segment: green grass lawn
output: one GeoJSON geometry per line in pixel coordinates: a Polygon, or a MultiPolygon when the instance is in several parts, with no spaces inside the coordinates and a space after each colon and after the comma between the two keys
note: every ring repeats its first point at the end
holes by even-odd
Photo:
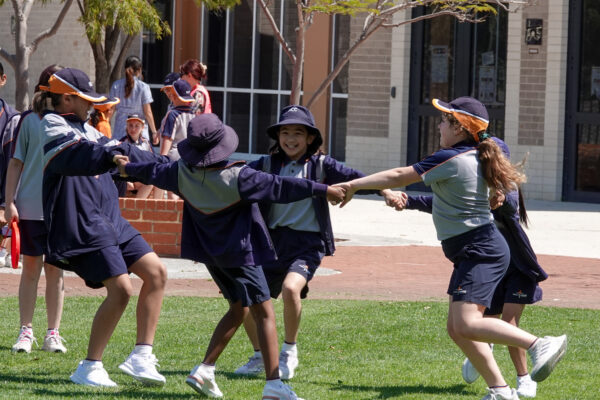
{"type": "MultiPolygon", "coordinates": [[[[462,354],[445,333],[447,303],[309,300],[305,302],[299,345],[300,366],[291,384],[299,396],[312,400],[343,399],[480,399],[485,393],[485,383],[480,379],[470,386],[461,379],[462,354]]],[[[166,297],[153,349],[160,362],[159,371],[167,377],[167,384],[162,388],[145,388],[120,372],[117,367],[131,351],[135,340],[135,298],[130,304],[107,348],[103,362],[112,379],[120,385],[114,389],[93,389],[72,384],[68,378],[85,355],[92,317],[102,298],[70,297],[66,298],[61,333],[67,340],[68,354],[48,354],[37,348],[30,354],[11,354],[10,349],[18,333],[18,303],[16,297],[0,298],[0,319],[5,330],[0,343],[0,399],[190,399],[200,397],[183,382],[190,370],[201,360],[214,327],[226,309],[226,302],[221,299],[166,297]]],[[[523,328],[540,335],[569,334],[569,347],[566,356],[551,376],[538,386],[538,399],[552,400],[600,399],[600,351],[598,347],[600,311],[539,307],[527,307],[522,323],[523,328]]],[[[242,328],[231,342],[217,364],[217,381],[226,399],[260,399],[264,378],[241,378],[232,373],[237,367],[246,362],[252,351],[242,328]]],[[[507,380],[513,387],[516,375],[504,346],[496,346],[494,352],[507,380]]],[[[46,328],[44,301],[40,297],[34,320],[36,338],[41,342],[46,328]]],[[[281,327],[281,301],[276,301],[278,326],[281,327]]]]}

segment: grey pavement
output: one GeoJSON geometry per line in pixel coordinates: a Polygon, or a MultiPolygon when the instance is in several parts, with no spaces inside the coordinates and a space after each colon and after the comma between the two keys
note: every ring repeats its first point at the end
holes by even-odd
{"type": "MultiPolygon", "coordinates": [[[[333,228],[337,246],[404,246],[408,245],[439,246],[430,214],[412,210],[398,212],[386,206],[379,196],[356,196],[345,208],[330,207],[333,228]]],[[[566,256],[598,259],[600,264],[600,204],[595,204],[530,200],[526,204],[531,226],[526,231],[537,254],[566,256]]],[[[182,278],[209,279],[210,277],[204,265],[187,260],[163,257],[162,260],[167,267],[170,278],[182,278]]],[[[316,275],[328,275],[340,272],[325,268],[319,268],[316,275]]],[[[20,273],[20,269],[0,268],[1,273],[20,273]]]]}

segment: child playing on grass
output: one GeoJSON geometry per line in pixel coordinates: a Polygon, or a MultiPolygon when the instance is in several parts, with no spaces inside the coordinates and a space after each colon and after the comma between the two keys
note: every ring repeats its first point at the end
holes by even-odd
{"type": "Polygon", "coordinates": [[[485,131],[489,123],[488,113],[484,105],[472,97],[462,97],[446,103],[434,98],[433,105],[443,112],[442,121],[439,125],[441,149],[413,166],[392,169],[341,184],[346,191],[344,206],[358,189],[380,189],[405,186],[421,181],[433,189],[432,214],[435,227],[446,257],[455,264],[448,290],[450,301],[447,325],[448,333],[486,381],[488,393],[482,400],[517,400],[518,396],[515,390],[509,388],[501,374],[488,343],[497,343],[527,349],[532,359],[531,379],[539,382],[547,378],[566,351],[567,336],[539,338],[503,320],[483,317],[485,309],[491,306],[493,293],[505,274],[510,261],[510,253],[506,241],[494,225],[488,198],[489,191],[507,193],[516,190],[525,179],[503,155],[499,147],[485,131]]]}
{"type": "MultiPolygon", "coordinates": [[[[113,148],[104,146],[110,140],[85,123],[92,104],[106,99],[93,91],[91,82],[84,72],[71,68],[65,68],[53,74],[46,86],[39,86],[44,92],[38,101],[45,106],[45,115],[41,122],[44,173],[43,180],[43,196],[44,218],[48,232],[46,261],[64,269],[74,271],[92,288],[105,287],[107,295],[97,311],[92,324],[87,355],[70,377],[74,383],[91,386],[115,387],[116,383],[111,380],[101,361],[105,348],[133,293],[133,288],[128,273],[136,273],[143,281],[137,305],[137,335],[134,350],[118,368],[145,385],[164,385],[165,379],[156,369],[157,361],[152,348],[166,282],[166,269],[160,260],[136,230],[121,216],[116,188],[108,171],[119,157],[113,148]]],[[[132,157],[146,160],[156,158],[150,153],[130,148],[132,157]],[[147,153],[153,158],[143,158],[147,153]]]]}
{"type": "MultiPolygon", "coordinates": [[[[261,204],[261,212],[267,224],[278,259],[262,264],[272,298],[277,298],[281,292],[284,305],[284,322],[285,334],[279,358],[279,370],[282,379],[290,379],[294,376],[298,363],[297,341],[302,309],[301,299],[306,298],[309,283],[325,255],[333,255],[335,248],[331,222],[327,201],[323,198],[309,198],[286,204],[261,204]]],[[[320,131],[316,128],[313,115],[307,108],[299,105],[291,105],[282,109],[277,123],[267,129],[267,133],[275,142],[270,155],[261,158],[249,164],[250,167],[277,175],[308,179],[315,182],[334,184],[365,176],[360,172],[347,167],[330,157],[322,154],[316,154],[323,142],[320,131]]],[[[236,374],[253,375],[263,372],[264,367],[254,323],[247,315],[244,320],[244,326],[254,349],[254,354],[247,363],[236,370],[236,374]]],[[[384,190],[382,194],[386,197],[394,194],[389,190],[384,190]]]]}
{"type": "Polygon", "coordinates": [[[43,255],[46,249],[47,233],[44,221],[42,202],[42,134],[40,130],[42,107],[39,100],[41,96],[40,85],[47,85],[50,76],[63,68],[57,65],[51,65],[41,73],[33,99],[33,111],[23,112],[14,130],[10,134],[16,144],[14,153],[9,161],[5,185],[6,203],[5,216],[8,221],[17,221],[20,230],[21,252],[23,256],[23,266],[19,288],[20,333],[11,351],[30,353],[35,339],[32,326],[37,297],[38,282],[43,268],[46,280],[46,288],[45,295],[47,311],[47,330],[42,347],[43,351],[65,353],[67,350],[59,333],[64,297],[64,288],[63,271],[44,261],[43,255]]]}
{"type": "MultiPolygon", "coordinates": [[[[510,250],[510,263],[506,274],[496,289],[490,307],[485,309],[484,316],[497,318],[501,315],[503,320],[515,326],[519,326],[520,319],[526,304],[534,304],[542,299],[542,291],[538,283],[546,279],[548,275],[539,264],[528,238],[521,225],[527,226],[528,220],[521,189],[507,193],[500,199],[493,199],[492,212],[496,226],[506,240],[510,250]]],[[[533,381],[528,371],[525,349],[508,346],[508,350],[512,361],[517,373],[517,384],[516,389],[518,396],[532,398],[536,396],[537,382],[533,381]]],[[[432,196],[414,196],[408,195],[405,209],[416,209],[426,212],[432,213],[432,196]]],[[[463,379],[471,385],[480,375],[468,358],[463,361],[462,372],[463,379]]],[[[500,138],[491,138],[498,144],[506,157],[510,159],[510,151],[508,147],[500,138]]]]}
{"type": "MultiPolygon", "coordinates": [[[[153,152],[150,142],[141,135],[144,124],[144,120],[134,113],[133,115],[129,115],[126,121],[127,126],[126,129],[126,135],[122,142],[123,143],[129,143],[134,146],[143,151],[148,151],[153,152]]],[[[139,182],[127,182],[127,190],[132,191],[136,191],[135,197],[143,199],[147,198],[150,194],[153,188],[153,185],[145,185],[139,182]]]]}
{"type": "Polygon", "coordinates": [[[256,202],[290,202],[313,196],[325,197],[338,201],[344,196],[342,192],[317,182],[268,174],[248,167],[242,162],[231,162],[227,159],[237,149],[238,137],[234,130],[221,122],[215,114],[200,114],[189,123],[187,139],[181,141],[178,147],[181,159],[168,164],[148,163],[141,164],[120,162],[119,168],[122,174],[177,193],[184,199],[181,245],[181,256],[205,264],[224,297],[229,301],[229,309],[215,328],[203,361],[192,370],[185,382],[197,391],[210,397],[224,397],[215,380],[215,363],[242,322],[245,313],[250,312],[256,323],[260,347],[263,353],[267,381],[263,391],[263,399],[297,399],[296,393],[280,381],[277,356],[278,344],[274,313],[265,277],[259,265],[275,260],[276,256],[267,229],[256,202]]]}

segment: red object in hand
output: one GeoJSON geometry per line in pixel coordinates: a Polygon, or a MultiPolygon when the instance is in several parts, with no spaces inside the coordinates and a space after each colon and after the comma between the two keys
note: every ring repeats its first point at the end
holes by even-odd
{"type": "Polygon", "coordinates": [[[20,234],[18,224],[15,219],[11,223],[12,236],[11,239],[11,257],[12,265],[13,269],[17,269],[19,261],[20,255],[20,234]]]}

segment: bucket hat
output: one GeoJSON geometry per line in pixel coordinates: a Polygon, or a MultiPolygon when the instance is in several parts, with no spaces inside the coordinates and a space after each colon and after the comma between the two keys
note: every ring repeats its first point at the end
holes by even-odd
{"type": "Polygon", "coordinates": [[[187,132],[187,138],[183,140],[179,143],[177,148],[180,155],[183,160],[190,165],[200,167],[205,167],[226,160],[237,148],[239,139],[234,129],[227,125],[223,124],[217,115],[210,113],[208,114],[200,114],[196,116],[189,122],[187,132]]]}
{"type": "Polygon", "coordinates": [[[305,126],[310,134],[314,135],[315,138],[309,147],[309,152],[313,153],[323,144],[323,140],[320,131],[316,128],[314,118],[311,112],[306,108],[300,105],[291,105],[283,108],[279,115],[278,123],[270,126],[267,130],[267,134],[276,141],[279,139],[277,135],[281,126],[288,125],[297,124],[305,126]]]}

